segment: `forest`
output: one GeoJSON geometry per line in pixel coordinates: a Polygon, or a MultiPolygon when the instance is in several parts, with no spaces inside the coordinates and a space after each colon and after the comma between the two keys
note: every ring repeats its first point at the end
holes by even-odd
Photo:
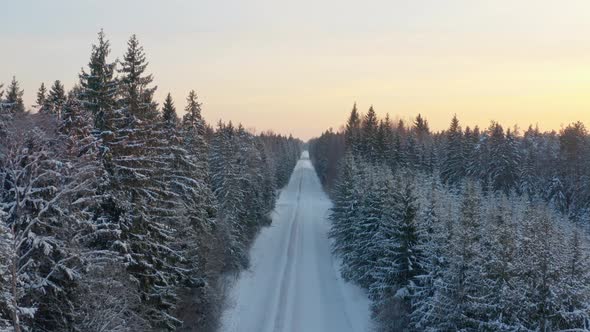
{"type": "Polygon", "coordinates": [[[16,78],[0,89],[0,331],[213,331],[217,328],[224,292],[224,275],[236,273],[248,266],[248,249],[258,231],[270,223],[278,189],[286,184],[301,152],[302,141],[268,132],[255,134],[238,125],[220,122],[214,128],[204,122],[200,103],[194,90],[188,94],[183,116],[179,117],[170,93],[161,105],[153,98],[156,89],[143,48],[134,34],[129,40],[126,52],[119,60],[112,58],[109,40],[101,30],[92,48],[88,64],[79,74],[79,83],[67,90],[58,79],[48,87],[41,83],[33,108],[24,105],[23,92],[16,78]]]}
{"type": "Polygon", "coordinates": [[[447,130],[431,132],[427,120],[419,115],[412,122],[392,121],[388,115],[380,120],[372,106],[364,115],[355,106],[341,131],[328,130],[309,144],[311,159],[324,186],[335,202],[330,213],[332,250],[341,262],[341,276],[366,290],[372,303],[371,310],[379,331],[587,331],[590,327],[590,277],[588,258],[590,215],[590,138],[582,122],[572,123],[557,131],[543,132],[532,126],[523,132],[517,128],[505,128],[494,121],[486,128],[462,126],[455,115],[447,130]]]}

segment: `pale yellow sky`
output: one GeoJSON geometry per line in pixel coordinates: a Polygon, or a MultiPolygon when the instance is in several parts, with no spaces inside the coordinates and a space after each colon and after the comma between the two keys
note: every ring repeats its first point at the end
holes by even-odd
{"type": "Polygon", "coordinates": [[[364,112],[372,103],[379,114],[405,118],[422,113],[436,130],[445,128],[455,112],[463,124],[486,126],[491,119],[507,125],[537,124],[543,129],[556,129],[578,119],[590,125],[590,1],[508,0],[495,1],[473,0],[387,0],[304,0],[293,2],[262,0],[145,1],[131,0],[120,3],[114,0],[80,2],[69,0],[50,2],[25,0],[3,5],[12,15],[0,21],[0,37],[4,45],[0,57],[0,82],[8,82],[13,74],[22,81],[28,104],[32,104],[35,92],[40,83],[60,79],[70,88],[80,69],[86,62],[97,31],[102,27],[111,39],[114,56],[122,56],[127,36],[136,32],[146,50],[158,87],[157,99],[161,101],[167,92],[171,92],[180,110],[184,105],[184,98],[190,89],[195,89],[204,103],[204,117],[214,124],[219,118],[243,123],[247,128],[269,129],[307,139],[330,127],[338,128],[345,120],[354,101],[364,112]]]}

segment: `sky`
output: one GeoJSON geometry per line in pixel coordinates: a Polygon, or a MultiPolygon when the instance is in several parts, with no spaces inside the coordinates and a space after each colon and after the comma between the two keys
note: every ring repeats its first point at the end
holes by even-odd
{"type": "Polygon", "coordinates": [[[189,91],[194,88],[203,104],[203,114],[208,122],[215,123],[220,119],[243,123],[246,128],[261,131],[269,130],[308,139],[331,127],[337,129],[343,124],[355,101],[362,112],[372,104],[379,115],[407,119],[421,113],[435,130],[446,128],[455,113],[463,124],[487,126],[492,119],[508,126],[536,124],[543,130],[557,129],[577,120],[590,124],[590,0],[405,0],[302,0],[294,1],[272,0],[100,0],[36,0],[1,2],[0,35],[0,82],[8,83],[15,74],[25,91],[25,102],[31,106],[41,81],[49,84],[59,78],[69,89],[77,80],[77,75],[86,64],[98,31],[103,28],[111,42],[113,59],[123,57],[128,37],[135,33],[144,47],[158,88],[156,97],[161,104],[167,92],[171,93],[181,114],[189,91]]]}

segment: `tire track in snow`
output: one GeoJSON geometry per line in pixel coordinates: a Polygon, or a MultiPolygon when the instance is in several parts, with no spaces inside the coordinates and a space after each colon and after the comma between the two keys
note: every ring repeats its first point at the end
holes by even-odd
{"type": "Polygon", "coordinates": [[[303,178],[301,175],[298,187],[297,197],[295,205],[295,213],[290,226],[290,236],[287,248],[286,263],[280,279],[281,281],[278,298],[277,311],[274,322],[274,327],[272,331],[283,331],[283,330],[288,308],[288,304],[287,300],[289,295],[289,290],[291,283],[291,277],[295,274],[294,271],[296,257],[295,253],[297,248],[300,223],[298,220],[299,216],[299,208],[301,197],[303,178]]]}

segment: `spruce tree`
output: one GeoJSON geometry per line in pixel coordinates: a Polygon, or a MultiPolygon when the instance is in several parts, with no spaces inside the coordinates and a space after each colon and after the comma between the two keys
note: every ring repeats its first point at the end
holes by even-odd
{"type": "Polygon", "coordinates": [[[92,46],[91,58],[88,64],[88,72],[82,70],[80,76],[80,93],[79,98],[82,102],[84,107],[90,111],[94,117],[94,125],[99,135],[108,137],[120,126],[119,121],[120,115],[116,113],[115,99],[118,91],[118,82],[114,76],[116,63],[108,60],[110,53],[110,43],[107,39],[102,29],[98,34],[98,42],[92,46]]]}
{"type": "Polygon", "coordinates": [[[245,215],[246,206],[242,205],[247,194],[242,186],[242,181],[240,171],[240,163],[243,162],[239,151],[240,147],[236,130],[231,122],[227,125],[219,124],[213,142],[211,161],[213,190],[218,202],[219,212],[219,216],[224,224],[228,227],[229,231],[228,256],[230,260],[227,264],[227,270],[238,270],[248,266],[248,259],[246,247],[246,226],[241,218],[245,215]]]}
{"type": "Polygon", "coordinates": [[[119,81],[121,98],[118,103],[132,116],[141,121],[154,121],[158,115],[157,109],[157,105],[153,100],[153,95],[157,87],[148,86],[153,82],[153,78],[151,74],[146,74],[145,71],[148,65],[144,51],[135,34],[132,35],[127,43],[127,50],[121,62],[121,66],[118,71],[120,75],[119,81]]]}
{"type": "Polygon", "coordinates": [[[39,113],[44,114],[48,112],[47,97],[47,90],[44,83],[41,83],[41,85],[37,93],[36,102],[36,106],[39,113]]]}
{"type": "Polygon", "coordinates": [[[457,185],[465,174],[465,162],[463,144],[463,134],[456,115],[452,119],[450,127],[446,132],[446,145],[441,167],[441,178],[443,182],[452,185],[457,185]]]}
{"type": "Polygon", "coordinates": [[[178,117],[176,113],[176,109],[170,93],[168,93],[166,98],[162,107],[162,120],[166,128],[176,128],[178,123],[178,117]]]}
{"type": "Polygon", "coordinates": [[[422,274],[423,256],[419,246],[419,234],[416,216],[418,207],[411,181],[404,181],[397,179],[395,193],[389,192],[390,198],[386,201],[385,211],[379,233],[381,234],[378,246],[381,252],[378,259],[375,263],[374,281],[370,288],[371,295],[375,300],[374,307],[375,315],[385,322],[384,330],[408,328],[412,308],[411,303],[417,281],[416,277],[422,274]]]}
{"type": "Polygon", "coordinates": [[[387,177],[390,175],[385,172],[381,174],[378,170],[371,167],[365,163],[365,170],[362,177],[363,181],[357,184],[361,188],[357,190],[362,193],[359,198],[358,213],[358,217],[353,226],[354,237],[353,238],[353,250],[348,256],[344,256],[344,263],[347,263],[347,267],[349,271],[350,278],[364,288],[368,289],[375,279],[374,272],[375,263],[378,259],[380,254],[379,241],[381,221],[384,209],[387,186],[387,177]]]}
{"type": "MultiPolygon", "coordinates": [[[[360,198],[357,187],[355,183],[355,179],[358,173],[352,153],[348,152],[344,158],[339,171],[339,180],[334,190],[334,203],[331,209],[330,219],[332,223],[329,235],[334,240],[333,245],[333,253],[340,257],[350,254],[356,244],[353,242],[354,232],[354,225],[357,221],[359,200],[360,198]]],[[[350,273],[344,273],[345,276],[350,273]]]]}
{"type": "Polygon", "coordinates": [[[61,118],[61,114],[63,106],[66,101],[66,95],[64,87],[59,80],[56,80],[52,86],[50,90],[47,98],[47,102],[49,107],[49,113],[54,115],[57,119],[61,118]]]}
{"type": "Polygon", "coordinates": [[[361,121],[360,116],[357,109],[356,103],[354,103],[353,108],[348,119],[345,130],[344,137],[346,148],[353,152],[355,154],[359,153],[360,149],[360,133],[361,121]]]}
{"type": "Polygon", "coordinates": [[[39,123],[29,122],[24,130],[14,129],[9,132],[2,145],[2,161],[3,187],[0,191],[0,208],[7,214],[4,220],[11,233],[11,270],[10,283],[13,287],[10,294],[13,307],[13,321],[21,321],[23,326],[28,326],[34,330],[42,329],[59,330],[65,328],[72,319],[71,305],[71,292],[79,276],[78,264],[79,258],[72,246],[74,224],[70,223],[68,205],[65,199],[72,191],[72,187],[64,175],[66,165],[59,159],[59,151],[53,149],[56,145],[53,137],[39,127],[39,123]]]}
{"type": "Polygon", "coordinates": [[[23,96],[24,92],[20,87],[19,83],[13,75],[12,81],[6,89],[6,96],[4,100],[4,106],[5,112],[8,112],[10,114],[22,114],[25,112],[25,108],[23,100],[23,96]]]}
{"type": "Polygon", "coordinates": [[[361,153],[368,161],[373,163],[376,162],[377,155],[376,153],[377,145],[377,141],[378,121],[376,113],[372,105],[368,111],[363,120],[361,126],[361,153]]]}
{"type": "Polygon", "coordinates": [[[121,64],[120,98],[116,101],[126,121],[121,122],[114,133],[114,139],[109,146],[112,188],[118,200],[116,209],[120,209],[119,222],[122,228],[122,239],[127,243],[126,254],[129,259],[128,270],[138,284],[141,297],[144,304],[143,317],[158,329],[172,330],[181,323],[173,314],[178,302],[177,286],[185,277],[184,258],[174,245],[176,226],[183,222],[178,212],[179,201],[176,193],[172,191],[168,172],[171,165],[169,150],[169,141],[162,130],[155,103],[152,98],[155,87],[148,86],[152,81],[151,75],[143,76],[148,64],[142,49],[139,45],[136,37],[132,36],[128,43],[128,49],[121,64]]]}
{"type": "Polygon", "coordinates": [[[419,215],[418,230],[419,238],[418,247],[419,251],[423,253],[424,259],[419,266],[422,273],[416,276],[416,281],[413,287],[411,301],[412,309],[409,319],[412,328],[416,330],[425,330],[444,318],[436,315],[439,313],[437,309],[441,304],[435,302],[435,296],[437,284],[442,278],[448,262],[447,251],[450,233],[448,228],[444,224],[439,211],[440,200],[439,196],[441,191],[440,183],[434,178],[429,189],[426,208],[419,215]]]}

